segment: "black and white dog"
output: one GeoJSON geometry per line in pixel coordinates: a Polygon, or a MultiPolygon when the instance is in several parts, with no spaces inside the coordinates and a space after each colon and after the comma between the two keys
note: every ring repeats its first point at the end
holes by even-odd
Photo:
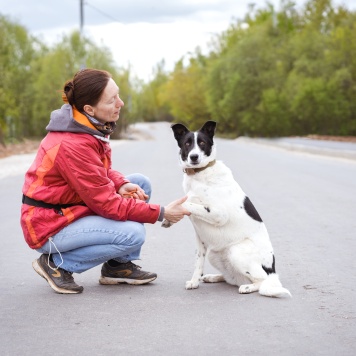
{"type": "MultiPolygon", "coordinates": [[[[230,169],[222,162],[216,160],[216,146],[213,139],[217,122],[207,121],[199,131],[191,132],[183,124],[173,124],[172,129],[180,150],[180,162],[184,172],[183,188],[188,198],[184,205],[191,213],[190,218],[195,230],[198,247],[195,269],[191,280],[186,282],[186,289],[193,289],[198,288],[200,280],[211,283],[225,281],[230,284],[239,286],[239,293],[251,293],[257,291],[262,295],[272,297],[278,297],[291,296],[290,292],[282,286],[275,269],[275,259],[273,250],[266,227],[252,203],[235,180],[230,169]],[[211,264],[222,274],[202,274],[206,254],[211,264]]],[[[173,225],[166,220],[162,224],[163,228],[173,225]]]]}

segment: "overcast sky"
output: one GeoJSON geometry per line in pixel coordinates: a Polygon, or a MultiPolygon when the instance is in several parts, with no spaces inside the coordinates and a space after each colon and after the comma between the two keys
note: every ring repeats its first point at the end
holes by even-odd
{"type": "MultiPolygon", "coordinates": [[[[209,41],[213,35],[225,31],[233,19],[244,17],[248,9],[248,4],[253,2],[259,7],[265,6],[266,1],[256,0],[114,0],[84,0],[84,34],[99,44],[103,44],[110,48],[117,64],[126,67],[129,63],[133,71],[140,78],[146,80],[151,79],[152,69],[161,59],[165,58],[167,70],[172,70],[174,63],[184,55],[195,50],[198,45],[203,51],[207,51],[209,41]]],[[[30,32],[49,44],[59,41],[63,35],[79,28],[80,18],[80,0],[0,0],[0,14],[8,16],[27,28],[30,32]]],[[[348,9],[356,10],[356,0],[334,0],[333,4],[345,4],[348,9]]],[[[278,9],[280,0],[269,0],[278,9]]],[[[299,5],[305,4],[305,0],[294,0],[299,5]]]]}

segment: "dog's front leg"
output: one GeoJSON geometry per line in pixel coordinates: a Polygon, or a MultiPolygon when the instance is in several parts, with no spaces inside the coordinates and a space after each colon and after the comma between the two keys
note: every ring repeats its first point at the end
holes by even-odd
{"type": "Polygon", "coordinates": [[[193,275],[190,281],[187,281],[185,287],[187,290],[199,288],[199,281],[201,277],[203,274],[203,269],[205,260],[206,252],[206,248],[204,244],[200,239],[198,235],[196,235],[197,246],[196,257],[195,267],[193,275]]]}
{"type": "Polygon", "coordinates": [[[228,214],[226,210],[223,206],[219,206],[217,205],[213,207],[209,206],[205,204],[199,204],[191,202],[185,202],[183,205],[187,210],[191,212],[192,216],[208,223],[215,226],[221,226],[225,225],[228,220],[228,214]]]}

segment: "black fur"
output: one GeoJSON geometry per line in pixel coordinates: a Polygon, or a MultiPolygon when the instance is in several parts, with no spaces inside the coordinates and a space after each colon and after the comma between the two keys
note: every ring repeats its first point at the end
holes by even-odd
{"type": "Polygon", "coordinates": [[[264,270],[268,275],[274,273],[276,273],[275,266],[275,257],[273,254],[273,262],[271,267],[270,268],[263,265],[262,266],[262,267],[264,270]]]}
{"type": "Polygon", "coordinates": [[[244,207],[247,214],[253,219],[257,221],[262,222],[262,220],[260,216],[252,203],[248,197],[246,195],[244,202],[244,207]]]}

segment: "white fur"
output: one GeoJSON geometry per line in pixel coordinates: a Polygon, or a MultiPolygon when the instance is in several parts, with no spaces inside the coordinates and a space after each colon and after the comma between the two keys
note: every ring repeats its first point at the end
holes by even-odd
{"type": "MultiPolygon", "coordinates": [[[[273,258],[273,250],[265,224],[250,217],[244,209],[245,194],[239,185],[234,179],[231,171],[222,161],[217,161],[214,165],[192,175],[184,174],[183,187],[188,199],[184,204],[185,208],[191,212],[190,218],[196,232],[197,250],[195,267],[192,279],[186,282],[186,289],[197,289],[200,281],[212,283],[225,281],[230,284],[239,286],[239,293],[249,293],[257,291],[262,295],[273,297],[291,296],[290,292],[282,286],[276,273],[267,274],[261,265],[271,267],[273,258]],[[217,275],[203,275],[204,260],[207,255],[210,262],[221,274],[217,275]]],[[[216,149],[214,144],[210,155],[206,156],[196,143],[190,152],[188,158],[180,163],[183,169],[195,167],[204,167],[216,158],[216,149]],[[193,154],[199,154],[199,160],[193,165],[189,158],[193,154]]],[[[162,226],[169,227],[170,223],[165,221],[162,226]]],[[[195,132],[195,142],[197,136],[195,132]]]]}

